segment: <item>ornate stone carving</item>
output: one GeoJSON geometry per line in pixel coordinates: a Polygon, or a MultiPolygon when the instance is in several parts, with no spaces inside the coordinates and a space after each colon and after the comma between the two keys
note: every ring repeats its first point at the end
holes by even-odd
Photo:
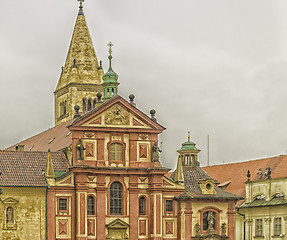
{"type": "Polygon", "coordinates": [[[129,114],[127,111],[118,105],[115,105],[115,106],[105,112],[104,117],[105,115],[105,124],[112,125],[130,125],[130,121],[129,114]]]}
{"type": "Polygon", "coordinates": [[[271,220],[271,218],[264,218],[264,220],[266,224],[270,224],[271,220]]]}
{"type": "Polygon", "coordinates": [[[94,132],[84,132],[83,134],[83,138],[96,138],[97,134],[94,132]]]}
{"type": "Polygon", "coordinates": [[[150,135],[148,134],[138,134],[138,140],[150,140],[150,135]]]}
{"type": "Polygon", "coordinates": [[[221,234],[222,236],[226,236],[226,223],[223,223],[221,226],[221,234]]]}

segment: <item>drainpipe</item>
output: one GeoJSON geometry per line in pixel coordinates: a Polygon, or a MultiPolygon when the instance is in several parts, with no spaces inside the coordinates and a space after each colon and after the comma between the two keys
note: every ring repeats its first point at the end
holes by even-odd
{"type": "Polygon", "coordinates": [[[242,216],[243,216],[244,219],[243,224],[244,222],[243,236],[243,240],[245,240],[246,239],[245,234],[245,223],[246,225],[245,220],[245,215],[239,212],[239,210],[241,209],[237,208],[237,213],[242,216]]]}

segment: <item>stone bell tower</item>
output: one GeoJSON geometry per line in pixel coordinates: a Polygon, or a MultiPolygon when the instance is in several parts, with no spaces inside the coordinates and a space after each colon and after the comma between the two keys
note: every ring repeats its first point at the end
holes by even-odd
{"type": "Polygon", "coordinates": [[[68,120],[72,119],[75,113],[74,110],[75,105],[80,106],[80,113],[90,110],[95,107],[98,92],[103,92],[102,82],[103,83],[102,77],[104,73],[100,62],[99,65],[97,58],[89,31],[83,10],[83,6],[82,4],[84,0],[78,0],[80,4],[79,10],[75,26],[67,57],[54,94],[55,98],[55,125],[58,125],[68,120]]]}

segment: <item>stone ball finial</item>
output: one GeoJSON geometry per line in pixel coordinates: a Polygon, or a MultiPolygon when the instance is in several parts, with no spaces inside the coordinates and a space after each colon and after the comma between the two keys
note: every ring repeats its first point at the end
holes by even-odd
{"type": "Polygon", "coordinates": [[[151,111],[150,109],[151,119],[156,122],[158,121],[156,120],[155,115],[156,111],[153,109],[151,111]]]}
{"type": "Polygon", "coordinates": [[[134,94],[130,94],[129,96],[130,102],[131,105],[135,106],[135,101],[134,103],[135,95],[134,94]]]}
{"type": "Polygon", "coordinates": [[[80,117],[79,111],[80,109],[81,108],[77,105],[76,104],[74,108],[76,112],[76,114],[75,112],[74,118],[76,118],[80,117]]]}

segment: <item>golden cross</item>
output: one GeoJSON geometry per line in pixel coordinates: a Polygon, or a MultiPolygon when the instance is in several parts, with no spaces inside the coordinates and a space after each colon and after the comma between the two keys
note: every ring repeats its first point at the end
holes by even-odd
{"type": "Polygon", "coordinates": [[[112,52],[112,47],[114,46],[111,42],[107,44],[109,47],[109,53],[111,56],[112,52]]]}
{"type": "Polygon", "coordinates": [[[86,0],[78,0],[79,3],[80,1],[80,8],[83,8],[83,2],[86,0]]]}

